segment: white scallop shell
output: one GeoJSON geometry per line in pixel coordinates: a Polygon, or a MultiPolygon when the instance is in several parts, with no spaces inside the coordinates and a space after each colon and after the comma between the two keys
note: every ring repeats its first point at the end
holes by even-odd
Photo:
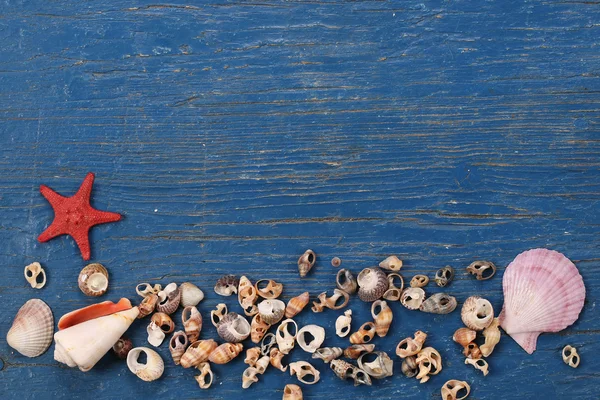
{"type": "Polygon", "coordinates": [[[179,286],[181,293],[180,304],[182,307],[195,306],[199,304],[204,298],[204,294],[202,290],[195,285],[189,282],[184,282],[179,286]]]}
{"type": "Polygon", "coordinates": [[[19,310],[10,329],[7,334],[7,343],[13,348],[23,355],[29,357],[36,357],[42,354],[47,350],[51,343],[54,330],[54,322],[52,312],[48,305],[40,299],[31,299],[24,304],[19,310]]]}

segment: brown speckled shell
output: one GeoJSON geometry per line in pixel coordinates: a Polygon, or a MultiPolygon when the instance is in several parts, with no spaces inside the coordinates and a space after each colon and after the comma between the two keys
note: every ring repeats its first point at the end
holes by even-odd
{"type": "Polygon", "coordinates": [[[239,280],[235,275],[225,275],[218,280],[214,288],[214,292],[222,296],[229,296],[233,294],[236,294],[238,290],[239,280]]]}
{"type": "Polygon", "coordinates": [[[230,312],[221,319],[217,326],[217,332],[222,339],[231,343],[237,343],[246,339],[251,334],[251,328],[246,318],[234,312],[230,312]]]}
{"type": "Polygon", "coordinates": [[[382,297],[389,287],[389,283],[386,274],[379,268],[365,268],[359,273],[357,280],[359,286],[358,293],[360,300],[367,302],[372,302],[382,297]]]}
{"type": "Polygon", "coordinates": [[[94,297],[103,295],[108,290],[108,279],[109,277],[108,272],[102,264],[96,263],[92,263],[83,268],[80,272],[78,279],[78,285],[80,289],[85,295],[94,297]],[[93,286],[96,284],[100,284],[100,286],[93,286]],[[97,281],[99,277],[100,281],[97,281]]]}
{"type": "Polygon", "coordinates": [[[457,306],[457,302],[456,298],[445,293],[436,293],[425,300],[421,305],[419,309],[424,312],[438,314],[447,314],[453,311],[457,306]]]}
{"type": "Polygon", "coordinates": [[[123,360],[127,359],[127,356],[129,352],[133,347],[131,340],[123,336],[113,345],[113,351],[119,359],[123,359],[123,360]]]}

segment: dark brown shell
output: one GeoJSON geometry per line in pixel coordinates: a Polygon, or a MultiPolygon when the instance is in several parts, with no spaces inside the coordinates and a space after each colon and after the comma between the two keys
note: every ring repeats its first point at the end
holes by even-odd
{"type": "Polygon", "coordinates": [[[389,287],[389,283],[386,274],[379,268],[365,268],[359,273],[357,280],[359,286],[358,295],[361,300],[367,302],[372,302],[382,297],[389,287]]]}
{"type": "Polygon", "coordinates": [[[401,367],[402,373],[406,376],[410,378],[415,376],[418,372],[418,366],[416,362],[416,356],[407,356],[403,361],[401,367]]]}
{"type": "Polygon", "coordinates": [[[121,338],[117,340],[113,347],[113,351],[119,359],[127,359],[127,356],[129,352],[133,347],[131,340],[123,336],[121,338]]]}

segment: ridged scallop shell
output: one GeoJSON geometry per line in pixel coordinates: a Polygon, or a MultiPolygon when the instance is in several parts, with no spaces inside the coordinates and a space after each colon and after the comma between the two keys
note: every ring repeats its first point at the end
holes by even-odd
{"type": "Polygon", "coordinates": [[[423,289],[414,287],[410,287],[405,289],[402,293],[400,300],[401,304],[405,307],[410,310],[415,310],[419,309],[423,302],[425,298],[425,293],[423,289]]]}
{"type": "Polygon", "coordinates": [[[290,299],[286,307],[285,312],[285,318],[292,318],[302,311],[306,306],[309,302],[309,292],[305,292],[290,299]]]}
{"type": "Polygon", "coordinates": [[[267,299],[258,304],[258,312],[261,316],[262,320],[269,325],[273,325],[279,322],[283,317],[285,312],[286,306],[284,302],[280,300],[276,299],[267,299]]]}
{"type": "Polygon", "coordinates": [[[164,371],[164,362],[158,353],[151,349],[144,347],[137,347],[130,351],[127,358],[127,365],[130,371],[143,380],[148,382],[153,381],[161,377],[164,371]],[[146,363],[142,364],[137,361],[142,352],[146,354],[146,363]]]}
{"type": "Polygon", "coordinates": [[[195,306],[199,304],[204,298],[204,294],[202,290],[195,285],[189,282],[184,282],[179,286],[181,293],[180,304],[182,307],[195,306]]]}
{"type": "Polygon", "coordinates": [[[522,252],[509,264],[504,273],[503,279],[504,305],[499,317],[501,327],[526,351],[530,354],[536,349],[537,338],[540,333],[561,331],[576,321],[583,307],[586,293],[582,278],[574,264],[560,252],[544,249],[536,249],[522,252]]]}
{"type": "Polygon", "coordinates": [[[54,321],[52,311],[46,303],[39,299],[31,299],[22,306],[17,313],[11,328],[8,332],[6,337],[7,343],[21,354],[28,357],[36,357],[44,353],[51,344],[54,331],[54,321]]]}
{"type": "Polygon", "coordinates": [[[230,312],[217,324],[217,332],[221,338],[227,342],[236,343],[243,341],[251,334],[251,328],[249,322],[242,316],[234,312],[230,312]]]}
{"type": "Polygon", "coordinates": [[[229,296],[238,292],[239,279],[234,275],[225,275],[218,280],[214,288],[214,292],[222,296],[229,296]]]}
{"type": "Polygon", "coordinates": [[[363,301],[368,302],[374,301],[382,297],[389,287],[389,283],[386,274],[379,268],[364,268],[359,274],[357,280],[359,288],[358,291],[359,298],[363,301]]]}
{"type": "Polygon", "coordinates": [[[219,346],[214,350],[210,354],[208,360],[216,364],[225,364],[232,360],[240,354],[243,349],[243,345],[240,343],[224,343],[219,346]]]}
{"type": "Polygon", "coordinates": [[[487,300],[477,296],[470,296],[464,303],[461,312],[461,318],[464,324],[469,328],[477,331],[481,331],[490,325],[494,318],[494,311],[491,303],[487,300]]]}
{"type": "Polygon", "coordinates": [[[92,263],[82,269],[78,277],[78,285],[80,290],[87,296],[100,296],[107,292],[109,280],[108,272],[104,266],[98,263],[92,263]]]}
{"type": "Polygon", "coordinates": [[[456,298],[445,293],[436,293],[425,300],[421,305],[419,309],[424,312],[438,314],[447,314],[455,310],[457,306],[457,302],[456,298]]]}

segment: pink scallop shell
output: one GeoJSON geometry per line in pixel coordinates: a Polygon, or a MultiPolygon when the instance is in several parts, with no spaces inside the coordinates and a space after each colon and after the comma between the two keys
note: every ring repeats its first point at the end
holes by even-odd
{"type": "Polygon", "coordinates": [[[540,333],[547,332],[557,332],[564,329],[576,321],[583,307],[585,296],[585,289],[582,278],[574,264],[561,253],[546,249],[532,249],[519,254],[507,267],[503,277],[504,305],[499,317],[501,327],[526,351],[530,354],[535,351],[537,339],[540,333]]]}

